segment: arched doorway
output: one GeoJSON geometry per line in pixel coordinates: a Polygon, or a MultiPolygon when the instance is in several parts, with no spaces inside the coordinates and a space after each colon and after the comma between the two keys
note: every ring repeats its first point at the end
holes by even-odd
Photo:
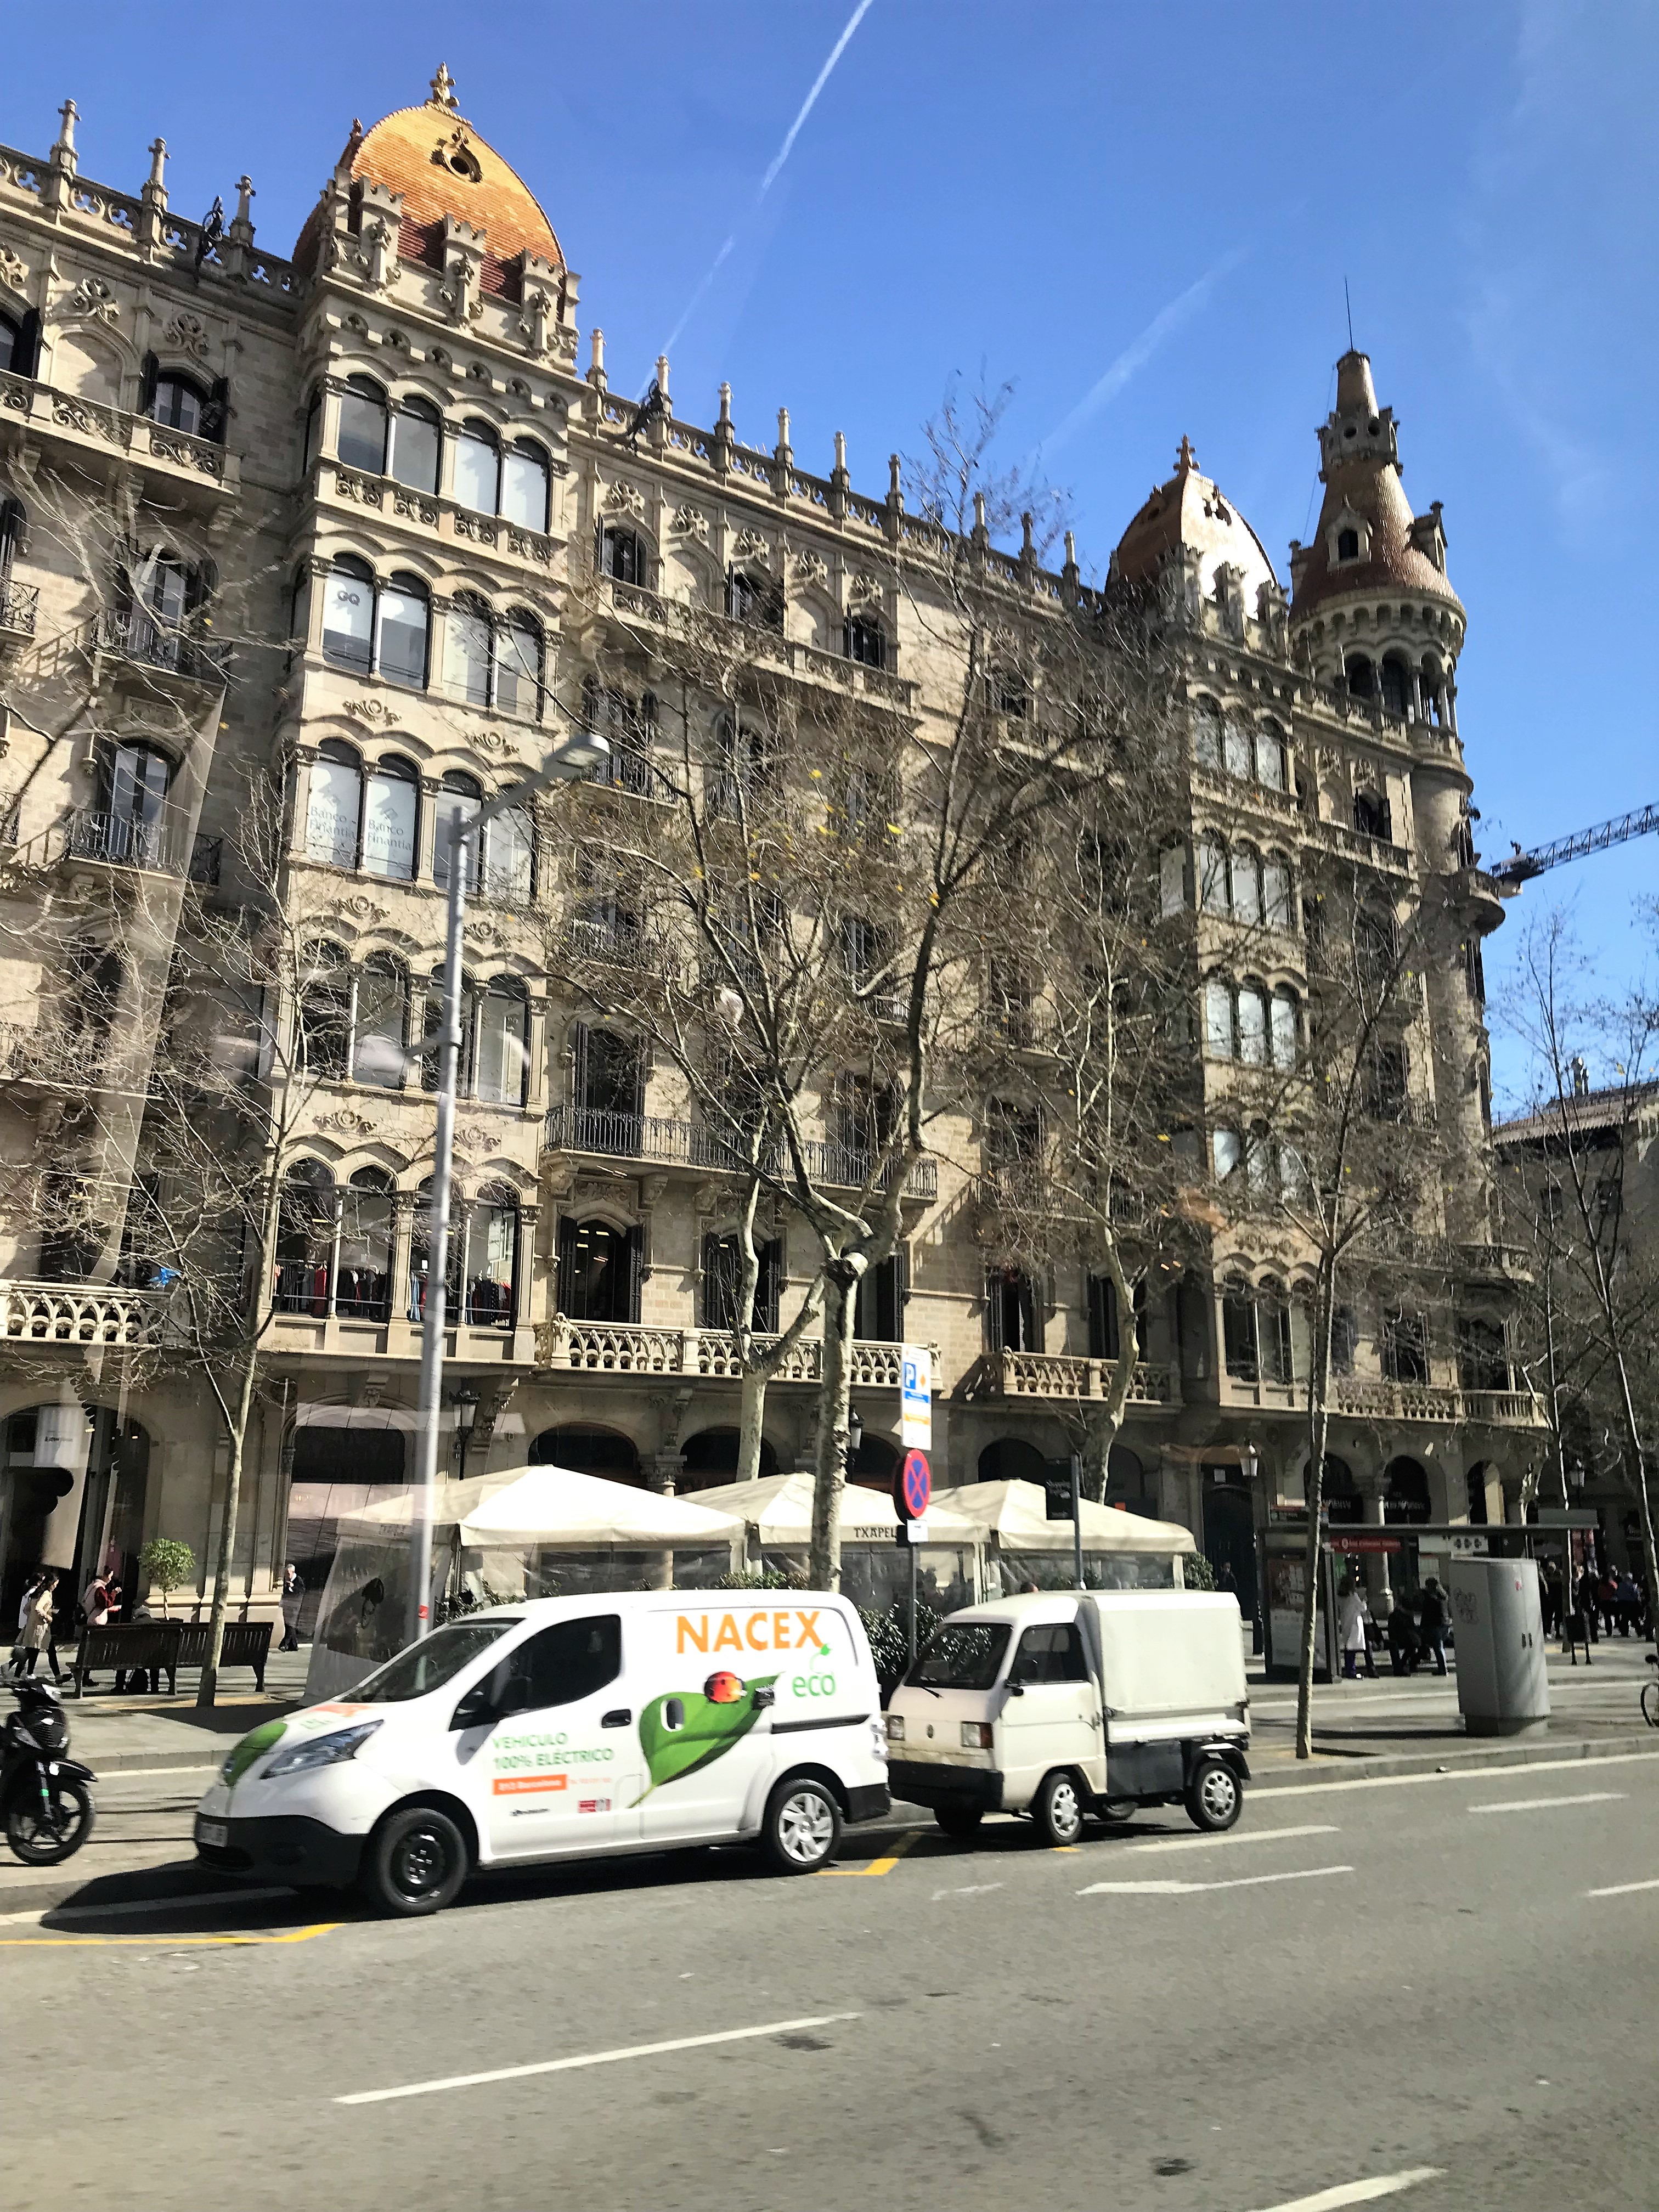
{"type": "Polygon", "coordinates": [[[641,1485],[641,1480],[638,1452],[630,1440],[619,1431],[595,1426],[570,1425],[553,1427],[538,1433],[529,1448],[529,1463],[535,1465],[552,1465],[608,1480],[641,1485]]]}
{"type": "MultiPolygon", "coordinates": [[[[735,1426],[706,1428],[687,1440],[683,1448],[684,1470],[678,1485],[683,1492],[732,1482],[737,1479],[740,1432],[735,1426]]],[[[757,1474],[764,1480],[778,1472],[776,1451],[769,1441],[762,1437],[757,1474]]]]}
{"type": "Polygon", "coordinates": [[[849,1474],[849,1480],[855,1486],[890,1492],[899,1456],[897,1447],[888,1439],[865,1431],[849,1474]]]}
{"type": "Polygon", "coordinates": [[[1329,1523],[1334,1526],[1350,1526],[1360,1524],[1364,1518],[1364,1505],[1358,1483],[1348,1463],[1335,1455],[1326,1456],[1322,1495],[1323,1507],[1329,1523]]]}
{"type": "Polygon", "coordinates": [[[395,1495],[411,1478],[406,1426],[413,1417],[386,1409],[306,1404],[294,1431],[292,1479],[289,1494],[283,1561],[294,1563],[305,1586],[298,1631],[303,1639],[312,1636],[337,1548],[340,1518],[395,1495]]]}
{"type": "Polygon", "coordinates": [[[1155,1477],[1149,1476],[1137,1452],[1121,1443],[1113,1443],[1109,1455],[1104,1501],[1109,1506],[1120,1507],[1146,1517],[1158,1518],[1158,1503],[1155,1489],[1155,1477]]]}
{"type": "Polygon", "coordinates": [[[1431,1500],[1427,1472],[1416,1460],[1402,1455],[1389,1462],[1384,1474],[1384,1518],[1386,1522],[1419,1525],[1431,1520],[1431,1500]]]}
{"type": "MultiPolygon", "coordinates": [[[[75,1541],[75,1564],[64,1571],[58,1601],[63,1642],[73,1643],[75,1604],[95,1567],[111,1568],[122,1587],[124,1613],[143,1595],[137,1588],[147,1499],[151,1438],[137,1420],[118,1424],[114,1409],[97,1405],[88,1410],[87,1471],[75,1541]]],[[[35,1468],[38,1408],[28,1408],[0,1421],[0,1618],[15,1625],[22,1588],[30,1571],[40,1564],[48,1519],[70,1486],[58,1468],[35,1468]]]]}
{"type": "Polygon", "coordinates": [[[984,1482],[1018,1480],[1041,1484],[1044,1480],[1048,1462],[1037,1448],[1022,1438],[1000,1438],[986,1446],[980,1454],[977,1467],[977,1480],[984,1482]]]}

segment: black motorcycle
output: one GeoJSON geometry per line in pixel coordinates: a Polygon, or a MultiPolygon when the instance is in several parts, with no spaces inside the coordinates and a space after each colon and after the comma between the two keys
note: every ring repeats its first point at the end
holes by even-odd
{"type": "Polygon", "coordinates": [[[54,1686],[27,1678],[15,1678],[8,1683],[19,1707],[0,1727],[0,1816],[9,1846],[18,1859],[30,1865],[55,1865],[72,1856],[92,1832],[95,1814],[88,1785],[96,1778],[90,1768],[67,1757],[70,1729],[60,1697],[54,1686]]]}

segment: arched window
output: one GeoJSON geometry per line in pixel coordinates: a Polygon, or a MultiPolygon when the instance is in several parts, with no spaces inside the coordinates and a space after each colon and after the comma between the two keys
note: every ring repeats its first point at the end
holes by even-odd
{"type": "Polygon", "coordinates": [[[494,632],[494,702],[500,712],[529,720],[540,719],[543,657],[541,632],[532,616],[516,610],[494,632]]]}
{"type": "Polygon", "coordinates": [[[1442,726],[1446,718],[1445,678],[1439,666],[1431,658],[1425,661],[1420,678],[1421,694],[1425,718],[1435,726],[1442,726]]]}
{"type": "Polygon", "coordinates": [[[1237,1172],[1243,1158],[1243,1142],[1239,1132],[1227,1127],[1218,1127],[1212,1130],[1211,1140],[1212,1166],[1217,1182],[1224,1182],[1237,1172]]]}
{"type": "Polygon", "coordinates": [[[729,573],[726,588],[726,611],[731,619],[760,628],[780,631],[783,626],[783,604],[781,592],[775,580],[763,571],[734,567],[729,573]]]}
{"type": "MultiPolygon", "coordinates": [[[[453,771],[443,776],[437,807],[434,856],[434,883],[441,886],[448,885],[450,856],[456,824],[466,826],[474,821],[482,806],[482,789],[477,780],[466,773],[453,771]]],[[[469,894],[477,890],[477,841],[475,835],[466,844],[466,887],[469,894]]]]}
{"type": "Polygon", "coordinates": [[[302,1068],[315,1080],[344,1080],[348,1073],[349,1060],[351,987],[347,956],[340,947],[325,940],[309,947],[301,968],[297,1013],[296,1055],[302,1068]]]}
{"type": "Polygon", "coordinates": [[[1290,864],[1281,854],[1269,854],[1264,862],[1262,871],[1262,899],[1263,918],[1270,927],[1287,931],[1295,928],[1290,864]]]}
{"type": "Polygon", "coordinates": [[[116,745],[108,756],[104,821],[94,824],[95,848],[100,856],[129,866],[151,867],[161,865],[163,856],[165,806],[173,768],[168,757],[149,744],[130,741],[116,745]]]}
{"type": "Polygon", "coordinates": [[[648,572],[647,555],[643,542],[636,532],[625,527],[606,525],[601,527],[599,537],[600,571],[605,575],[624,584],[641,586],[647,582],[648,572]]]}
{"type": "Polygon", "coordinates": [[[311,602],[310,586],[311,580],[308,565],[302,563],[295,573],[289,592],[289,639],[302,651],[309,642],[311,602]]]}
{"type": "Polygon", "coordinates": [[[377,595],[375,669],[385,679],[410,688],[423,689],[427,684],[430,610],[426,586],[414,575],[395,574],[377,595]]]}
{"type": "Polygon", "coordinates": [[[844,636],[845,656],[856,663],[880,670],[887,666],[888,647],[885,629],[877,617],[866,612],[854,612],[846,621],[844,636]]]}
{"type": "Polygon", "coordinates": [[[1230,884],[1231,907],[1234,916],[1242,922],[1255,924],[1261,920],[1260,862],[1255,852],[1247,847],[1237,847],[1230,855],[1230,884]]]}
{"type": "Polygon", "coordinates": [[[1399,957],[1398,925],[1393,914],[1383,908],[1366,907],[1355,915],[1354,933],[1355,959],[1361,980],[1373,990],[1384,987],[1399,957]]]}
{"type": "Polygon", "coordinates": [[[1267,1279],[1261,1285],[1257,1300],[1257,1332],[1264,1380],[1285,1386],[1294,1380],[1294,1359],[1291,1303],[1283,1285],[1274,1279],[1267,1279]]]}
{"type": "Polygon", "coordinates": [[[1293,1068],[1297,1063],[1299,1033],[1298,1006],[1295,994],[1282,986],[1274,991],[1271,1003],[1271,1055],[1273,1067],[1283,1070],[1293,1068]]]}
{"type": "Polygon", "coordinates": [[[1362,788],[1354,794],[1354,826],[1364,835],[1391,842],[1391,811],[1386,797],[1372,790],[1362,788]]]}
{"type": "Polygon", "coordinates": [[[503,462],[501,503],[501,516],[508,522],[539,533],[549,527],[550,471],[546,457],[542,448],[529,440],[516,440],[508,448],[503,462]]]}
{"type": "Polygon", "coordinates": [[[364,375],[353,375],[340,398],[336,455],[342,466],[375,475],[384,474],[386,454],[388,414],[386,395],[380,386],[364,375]]]}
{"type": "Polygon", "coordinates": [[[559,1222],[557,1249],[557,1310],[573,1320],[633,1322],[639,1319],[642,1250],[641,1231],[637,1228],[621,1230],[599,1220],[579,1221],[565,1216],[559,1222]]]}
{"type": "Polygon", "coordinates": [[[408,975],[401,963],[388,953],[376,953],[366,963],[359,975],[351,1070],[356,1081],[395,1091],[404,1088],[410,1000],[408,975]]]}
{"type": "Polygon", "coordinates": [[[368,778],[362,832],[362,865],[364,873],[389,880],[410,880],[414,876],[417,846],[419,785],[417,772],[411,763],[396,757],[386,757],[373,766],[368,778]]]}
{"type": "Polygon", "coordinates": [[[1024,720],[1029,711],[1029,690],[1023,674],[1018,667],[1006,662],[994,662],[986,670],[984,680],[987,706],[994,712],[1016,720],[1024,720]]]}
{"type": "Polygon", "coordinates": [[[1234,1053],[1233,1004],[1231,989],[1224,979],[1212,976],[1204,987],[1204,1026],[1206,1054],[1213,1059],[1231,1060],[1234,1053]]]}
{"type": "Polygon", "coordinates": [[[482,601],[471,595],[457,595],[446,617],[446,686],[451,695],[475,706],[487,706],[490,700],[491,627],[489,611],[482,601]]]}
{"type": "Polygon", "coordinates": [[[1246,1065],[1265,1066],[1267,1060],[1267,1003],[1265,993],[1257,986],[1247,983],[1238,990],[1237,1006],[1238,1056],[1246,1065]]]}
{"type": "Polygon", "coordinates": [[[1339,562],[1349,562],[1358,559],[1360,549],[1359,534],[1356,528],[1349,526],[1340,530],[1337,538],[1337,558],[1339,562]]]}
{"type": "Polygon", "coordinates": [[[182,635],[185,623],[205,598],[205,576],[173,551],[162,550],[131,566],[127,580],[130,594],[123,647],[128,654],[155,665],[174,669],[190,665],[190,641],[182,635]]]}
{"type": "Polygon", "coordinates": [[[1224,1281],[1222,1297],[1224,1352],[1226,1371],[1232,1378],[1254,1383],[1259,1379],[1260,1367],[1256,1336],[1256,1306],[1254,1291],[1247,1279],[1235,1276],[1224,1281]]]}
{"type": "Polygon", "coordinates": [[[18,353],[19,328],[15,319],[9,315],[0,313],[0,372],[23,373],[15,368],[18,353]]]}
{"type": "Polygon", "coordinates": [[[529,902],[534,890],[534,820],[528,806],[511,805],[485,824],[483,885],[485,896],[518,905],[529,902]]]}
{"type": "Polygon", "coordinates": [[[358,1170],[343,1189],[335,1308],[339,1316],[382,1323],[389,1320],[393,1237],[393,1185],[386,1171],[372,1167],[358,1170]]]}
{"type": "MultiPolygon", "coordinates": [[[[423,1321],[430,1269],[431,1231],[430,1179],[420,1185],[411,1220],[410,1278],[406,1318],[416,1324],[423,1321]]],[[[463,1236],[457,1233],[460,1225],[452,1212],[445,1273],[446,1319],[454,1316],[459,1303],[463,1260],[463,1236]]]]}
{"type": "Polygon", "coordinates": [[[1381,668],[1381,695],[1382,706],[1387,712],[1402,720],[1408,718],[1411,691],[1410,674],[1403,661],[1395,655],[1384,657],[1381,668]]]}
{"type": "Polygon", "coordinates": [[[1222,765],[1223,744],[1223,719],[1220,708],[1217,702],[1206,697],[1198,702],[1193,726],[1194,759],[1196,766],[1212,774],[1219,774],[1222,765]]]}
{"type": "Polygon", "coordinates": [[[376,592],[373,574],[366,562],[349,555],[337,559],[325,583],[323,629],[324,659],[357,674],[368,675],[373,664],[376,592]]]}
{"type": "Polygon", "coordinates": [[[23,550],[27,532],[27,514],[21,502],[12,496],[0,501],[0,579],[9,574],[18,554],[23,550]]]}
{"type": "Polygon", "coordinates": [[[1257,780],[1267,789],[1283,792],[1287,787],[1287,769],[1285,746],[1283,733],[1276,724],[1267,720],[1258,728],[1255,737],[1256,769],[1257,780]]]}
{"type": "Polygon", "coordinates": [[[441,426],[438,410],[431,403],[418,397],[404,399],[392,422],[390,475],[399,483],[420,492],[435,494],[439,487],[441,459],[441,426]]]}
{"type": "Polygon", "coordinates": [[[516,1317],[520,1215],[516,1194],[505,1187],[489,1187],[482,1191],[468,1213],[465,1276],[465,1321],[473,1327],[511,1328],[516,1317]]]}
{"type": "Polygon", "coordinates": [[[357,754],[342,740],[325,739],[311,768],[305,852],[309,860],[343,869],[355,869],[358,861],[362,794],[362,775],[357,754]]]}
{"type": "Polygon", "coordinates": [[[1204,911],[1214,915],[1225,915],[1229,910],[1227,855],[1225,848],[1218,838],[1207,835],[1200,841],[1198,850],[1200,903],[1204,911]]]}
{"type": "Polygon", "coordinates": [[[327,1311],[335,1215],[334,1177],[325,1164],[310,1158],[295,1161],[286,1172],[280,1199],[273,1299],[276,1310],[325,1318],[327,1311]]]}
{"type": "Polygon", "coordinates": [[[1247,725],[1231,714],[1225,720],[1223,735],[1223,756],[1225,772],[1231,776],[1242,780],[1252,780],[1255,770],[1255,753],[1252,732],[1247,725]]]}
{"type": "Polygon", "coordinates": [[[1356,698],[1369,700],[1374,696],[1374,673],[1371,662],[1365,655],[1357,653],[1349,656],[1345,665],[1349,691],[1356,698]]]}
{"type": "Polygon", "coordinates": [[[173,370],[155,377],[147,413],[155,422],[194,435],[204,435],[204,422],[209,404],[209,396],[194,379],[173,370]]]}
{"type": "Polygon", "coordinates": [[[453,496],[461,505],[479,513],[493,515],[497,512],[500,484],[500,452],[495,434],[487,424],[473,420],[464,424],[454,440],[453,496]]]}
{"type": "Polygon", "coordinates": [[[302,467],[304,473],[308,474],[319,453],[320,446],[322,415],[322,391],[320,386],[313,388],[307,406],[303,441],[302,467]]]}

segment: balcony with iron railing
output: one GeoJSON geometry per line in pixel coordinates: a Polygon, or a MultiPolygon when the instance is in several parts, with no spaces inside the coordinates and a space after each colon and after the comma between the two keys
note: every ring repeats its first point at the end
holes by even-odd
{"type": "Polygon", "coordinates": [[[0,573],[0,642],[21,641],[35,635],[40,592],[38,586],[23,583],[0,573]]]}
{"type": "Polygon", "coordinates": [[[140,606],[105,612],[97,618],[94,638],[99,649],[137,667],[179,678],[193,684],[219,686],[228,681],[231,648],[222,641],[200,637],[160,622],[140,606]]]}
{"type": "Polygon", "coordinates": [[[155,422],[145,415],[134,413],[8,372],[0,372],[0,421],[59,446],[75,448],[82,460],[100,453],[157,472],[176,489],[218,504],[225,494],[240,489],[238,459],[217,442],[155,422]]]}
{"type": "MultiPolygon", "coordinates": [[[[690,1121],[560,1104],[550,1110],[546,1121],[546,1146],[551,1152],[708,1170],[742,1172],[748,1161],[730,1141],[690,1121]]],[[[902,1164],[890,1160],[878,1174],[876,1157],[866,1149],[809,1139],[802,1144],[803,1164],[811,1180],[840,1189],[866,1188],[875,1174],[878,1187],[886,1188],[902,1164]]],[[[937,1161],[927,1158],[913,1163],[905,1178],[905,1197],[932,1201],[938,1191],[937,1161]]],[[[781,1143],[772,1146],[763,1165],[767,1173],[786,1182],[792,1173],[790,1157],[781,1143]]]]}
{"type": "Polygon", "coordinates": [[[781,629],[741,621],[664,597],[642,586],[607,579],[612,606],[623,619],[695,642],[704,642],[738,659],[759,661],[803,679],[823,683],[908,709],[914,704],[916,686],[889,672],[785,635],[781,629]]]}
{"type": "Polygon", "coordinates": [[[40,864],[58,860],[94,863],[181,877],[200,886],[217,885],[222,861],[222,839],[193,832],[165,816],[149,820],[102,810],[76,809],[25,850],[21,858],[40,864]]]}

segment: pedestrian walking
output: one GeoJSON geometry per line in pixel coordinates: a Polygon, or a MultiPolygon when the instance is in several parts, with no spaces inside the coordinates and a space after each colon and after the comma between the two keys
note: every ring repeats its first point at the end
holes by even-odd
{"type": "Polygon", "coordinates": [[[1616,1630],[1619,1579],[1616,1571],[1609,1568],[1596,1583],[1596,1601],[1600,1607],[1606,1635],[1611,1638],[1616,1630]]]}
{"type": "Polygon", "coordinates": [[[1387,1633],[1392,1670],[1395,1676],[1410,1676],[1414,1671],[1419,1656],[1417,1634],[1409,1608],[1403,1601],[1397,1600],[1387,1623],[1387,1633]]]}
{"type": "Polygon", "coordinates": [[[1369,1674],[1375,1674],[1375,1666],[1369,1650],[1366,1632],[1366,1610],[1364,1597],[1354,1582],[1345,1582],[1341,1594],[1339,1618],[1345,1680],[1356,1680],[1358,1661],[1363,1656],[1369,1674]]]}
{"type": "Polygon", "coordinates": [[[300,1649],[298,1629],[301,1604],[307,1588],[294,1563],[289,1562],[285,1566],[281,1589],[280,1601],[284,1629],[279,1650],[285,1651],[295,1651],[300,1649]]]}
{"type": "MultiPolygon", "coordinates": [[[[96,1571],[82,1595],[81,1607],[86,1629],[101,1628],[107,1626],[112,1615],[111,1593],[105,1574],[96,1571]]],[[[81,1678],[82,1690],[96,1686],[89,1673],[83,1673],[81,1678]]]]}
{"type": "Polygon", "coordinates": [[[1580,1577],[1575,1594],[1576,1610],[1582,1615],[1584,1629],[1584,1637],[1587,1645],[1598,1641],[1597,1607],[1595,1577],[1588,1565],[1580,1577]]]}
{"type": "Polygon", "coordinates": [[[11,1665],[15,1672],[21,1669],[25,1648],[25,1631],[27,1625],[31,1602],[42,1580],[41,1570],[33,1570],[28,1574],[21,1595],[15,1638],[11,1653],[11,1665]]]}
{"type": "Polygon", "coordinates": [[[1560,1615],[1561,1598],[1561,1581],[1553,1565],[1546,1563],[1540,1577],[1540,1611],[1542,1631],[1547,1638],[1554,1635],[1560,1615]]]}
{"type": "Polygon", "coordinates": [[[1642,1608],[1641,1595],[1632,1575],[1626,1570],[1620,1572],[1618,1577],[1617,1611],[1621,1637],[1640,1636],[1642,1608]]]}
{"type": "Polygon", "coordinates": [[[23,1656],[22,1673],[33,1675],[40,1653],[46,1652],[55,1681],[61,1681],[62,1674],[52,1641],[52,1632],[57,1574],[53,1570],[45,1571],[29,1600],[22,1634],[23,1656]]]}
{"type": "Polygon", "coordinates": [[[1444,1677],[1448,1672],[1444,1646],[1448,1620],[1443,1594],[1436,1578],[1431,1577],[1425,1581],[1421,1607],[1421,1637],[1425,1656],[1433,1656],[1436,1674],[1444,1677]]]}

